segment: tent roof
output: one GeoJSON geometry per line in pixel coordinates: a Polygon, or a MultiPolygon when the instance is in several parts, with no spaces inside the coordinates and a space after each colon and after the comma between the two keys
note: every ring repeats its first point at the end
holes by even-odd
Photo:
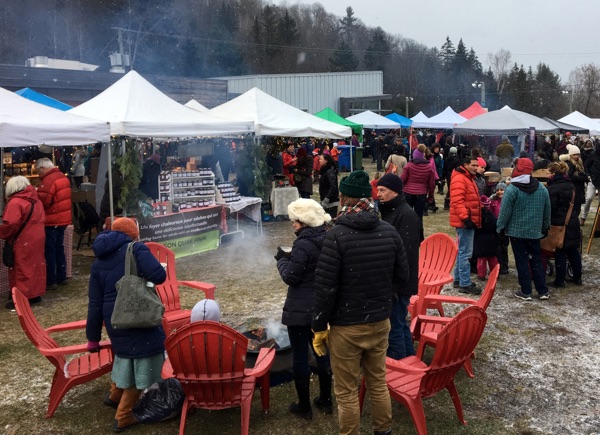
{"type": "Polygon", "coordinates": [[[467,120],[467,119],[459,115],[449,106],[438,114],[426,120],[422,121],[417,121],[413,120],[412,128],[436,128],[440,129],[453,128],[458,124],[461,124],[467,120]]]}
{"type": "Polygon", "coordinates": [[[72,108],[72,106],[40,93],[34,90],[27,87],[14,92],[17,93],[16,94],[35,102],[42,104],[49,107],[64,111],[68,110],[72,108]]]}
{"type": "Polygon", "coordinates": [[[246,122],[253,122],[256,135],[267,136],[336,138],[350,137],[352,133],[350,128],[320,118],[289,105],[254,87],[246,92],[231,100],[210,110],[208,113],[227,119],[236,120],[242,120],[246,122]]]}
{"type": "Polygon", "coordinates": [[[404,128],[409,128],[412,124],[412,120],[396,113],[391,113],[385,116],[385,117],[392,120],[393,121],[398,123],[404,128]]]}
{"type": "Polygon", "coordinates": [[[419,111],[416,115],[410,118],[413,122],[420,122],[425,121],[429,119],[422,111],[419,111]]]}
{"type": "Polygon", "coordinates": [[[488,112],[484,107],[483,108],[477,100],[473,104],[463,111],[458,114],[460,115],[467,119],[471,119],[475,117],[488,112]]]}
{"type": "Polygon", "coordinates": [[[63,146],[78,145],[110,140],[110,131],[108,123],[82,117],[45,106],[27,99],[0,87],[0,147],[29,146],[36,146],[42,144],[57,146],[63,146]]]}
{"type": "Polygon", "coordinates": [[[377,114],[371,111],[367,111],[345,118],[350,121],[362,124],[365,128],[376,129],[396,129],[401,128],[400,124],[385,117],[377,114]]]}
{"type": "Polygon", "coordinates": [[[70,110],[69,112],[95,119],[110,121],[111,134],[116,135],[147,136],[164,137],[177,136],[182,137],[246,133],[253,131],[250,123],[239,121],[226,120],[188,108],[178,103],[167,96],[134,71],[131,71],[104,91],[92,99],[70,110]]]}
{"type": "Polygon", "coordinates": [[[314,115],[322,119],[342,125],[350,127],[354,130],[355,129],[362,129],[363,125],[348,120],[339,115],[330,108],[328,107],[314,114],[314,115]]]}
{"type": "Polygon", "coordinates": [[[524,112],[511,109],[506,106],[504,108],[486,113],[469,120],[454,128],[454,133],[459,134],[494,135],[506,135],[527,134],[531,127],[535,127],[536,131],[540,133],[550,133],[560,131],[557,127],[546,121],[533,115],[524,112]]]}
{"type": "Polygon", "coordinates": [[[575,111],[570,114],[564,117],[559,119],[558,121],[573,125],[579,127],[588,129],[590,135],[600,135],[600,123],[596,121],[577,111],[575,111]]]}
{"type": "Polygon", "coordinates": [[[210,110],[194,99],[192,99],[186,103],[185,106],[193,109],[199,112],[204,113],[208,112],[210,110]]]}
{"type": "Polygon", "coordinates": [[[569,132],[579,134],[587,134],[589,133],[589,129],[579,127],[569,124],[551,119],[547,117],[543,117],[543,119],[554,125],[560,129],[560,132],[569,132]]]}

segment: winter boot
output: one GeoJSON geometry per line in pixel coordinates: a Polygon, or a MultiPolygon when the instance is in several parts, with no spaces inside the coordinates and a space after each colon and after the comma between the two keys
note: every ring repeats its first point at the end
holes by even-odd
{"type": "Polygon", "coordinates": [[[119,433],[130,428],[132,426],[138,423],[133,415],[132,410],[140,396],[141,390],[136,389],[134,386],[123,390],[122,396],[119,402],[113,425],[113,432],[119,433]]]}
{"type": "Polygon", "coordinates": [[[117,409],[122,396],[124,390],[117,387],[114,381],[111,385],[110,391],[107,395],[103,401],[104,405],[117,409]]]}
{"type": "Polygon", "coordinates": [[[319,379],[320,395],[314,399],[313,404],[314,402],[315,407],[325,414],[332,414],[333,410],[331,392],[332,380],[332,376],[331,372],[323,372],[318,375],[319,379]]]}
{"type": "Polygon", "coordinates": [[[392,434],[392,430],[391,428],[385,431],[374,431],[374,435],[390,435],[392,434]]]}
{"type": "Polygon", "coordinates": [[[447,195],[444,199],[444,210],[449,210],[450,208],[450,197],[448,196],[447,195]]]}
{"type": "Polygon", "coordinates": [[[298,403],[292,403],[289,407],[289,411],[297,416],[306,420],[312,420],[312,410],[310,402],[310,375],[294,378],[294,381],[297,393],[299,399],[298,403]]]}

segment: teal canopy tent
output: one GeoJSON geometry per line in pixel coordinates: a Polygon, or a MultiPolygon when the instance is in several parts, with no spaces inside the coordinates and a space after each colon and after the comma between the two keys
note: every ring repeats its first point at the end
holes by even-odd
{"type": "Polygon", "coordinates": [[[42,104],[46,106],[54,108],[59,110],[66,111],[72,108],[72,106],[40,93],[36,91],[29,88],[24,88],[15,92],[16,94],[35,102],[42,104]]]}
{"type": "Polygon", "coordinates": [[[314,115],[322,119],[338,124],[350,127],[353,133],[358,135],[360,141],[362,141],[362,133],[363,125],[352,122],[347,120],[336,113],[330,108],[328,107],[314,114],[314,115]]]}

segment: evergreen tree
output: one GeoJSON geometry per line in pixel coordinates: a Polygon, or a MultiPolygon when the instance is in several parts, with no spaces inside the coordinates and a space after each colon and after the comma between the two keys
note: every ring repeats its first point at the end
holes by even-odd
{"type": "Polygon", "coordinates": [[[455,56],[456,51],[448,35],[445,42],[441,47],[439,54],[441,60],[445,68],[447,68],[451,66],[455,56]]]}
{"type": "Polygon", "coordinates": [[[365,67],[369,70],[377,70],[384,71],[387,61],[387,57],[390,50],[390,47],[386,38],[385,32],[378,26],[373,32],[364,57],[364,61],[365,67]]]}
{"type": "Polygon", "coordinates": [[[345,37],[345,41],[350,47],[352,44],[352,38],[354,23],[358,20],[354,16],[354,12],[352,7],[348,6],[346,9],[346,16],[339,20],[342,27],[342,31],[345,37]]]}
{"type": "Polygon", "coordinates": [[[472,47],[467,55],[467,59],[469,64],[470,65],[472,70],[478,73],[482,73],[482,65],[477,56],[473,48],[472,47]]]}
{"type": "Polygon", "coordinates": [[[332,57],[329,58],[330,66],[330,71],[333,72],[356,71],[359,65],[359,61],[352,51],[351,47],[343,40],[338,46],[332,57]]]}

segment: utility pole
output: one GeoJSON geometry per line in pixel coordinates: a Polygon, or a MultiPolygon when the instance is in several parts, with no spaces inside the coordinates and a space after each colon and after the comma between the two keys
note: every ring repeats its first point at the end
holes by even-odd
{"type": "Polygon", "coordinates": [[[405,99],[405,115],[408,119],[409,117],[409,101],[413,101],[415,99],[412,97],[406,96],[405,99]]]}

